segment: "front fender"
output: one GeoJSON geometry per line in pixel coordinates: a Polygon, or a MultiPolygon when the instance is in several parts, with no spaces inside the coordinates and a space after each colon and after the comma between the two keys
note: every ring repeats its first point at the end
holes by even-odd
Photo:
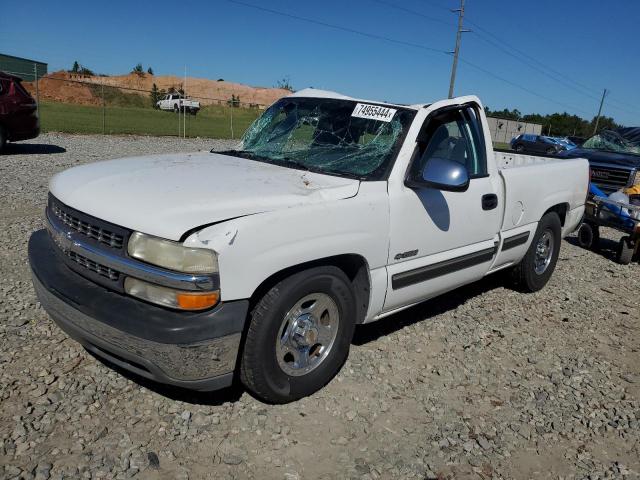
{"type": "Polygon", "coordinates": [[[192,234],[185,240],[185,245],[214,249],[219,255],[221,294],[222,301],[249,298],[263,281],[281,270],[308,262],[332,256],[347,254],[356,254],[364,257],[371,270],[386,267],[389,241],[389,212],[386,182],[365,182],[355,197],[249,215],[213,225],[192,234]]]}

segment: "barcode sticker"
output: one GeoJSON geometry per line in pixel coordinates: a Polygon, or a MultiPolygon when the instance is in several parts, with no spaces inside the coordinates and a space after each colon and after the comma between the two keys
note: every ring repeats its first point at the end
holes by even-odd
{"type": "Polygon", "coordinates": [[[397,110],[396,109],[375,105],[358,103],[354,109],[352,115],[354,117],[369,119],[387,122],[391,121],[397,110]]]}

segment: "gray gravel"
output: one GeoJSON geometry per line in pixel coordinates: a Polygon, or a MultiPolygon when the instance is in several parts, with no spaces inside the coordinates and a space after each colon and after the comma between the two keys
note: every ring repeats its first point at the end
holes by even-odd
{"type": "Polygon", "coordinates": [[[640,383],[638,265],[621,266],[611,261],[614,232],[606,232],[601,255],[580,249],[572,238],[564,241],[557,269],[547,289],[532,295],[522,295],[504,288],[499,277],[492,277],[372,325],[358,328],[349,360],[337,378],[316,395],[286,406],[266,406],[238,388],[211,394],[196,394],[154,385],[114,371],[91,356],[54,326],[37,302],[30,283],[25,247],[30,232],[41,227],[49,177],[54,173],[77,164],[126,155],[228,148],[231,142],[163,138],[48,135],[12,147],[0,160],[0,278],[0,478],[50,479],[71,478],[285,479],[330,478],[382,479],[413,478],[538,478],[571,479],[640,478],[640,383]]]}

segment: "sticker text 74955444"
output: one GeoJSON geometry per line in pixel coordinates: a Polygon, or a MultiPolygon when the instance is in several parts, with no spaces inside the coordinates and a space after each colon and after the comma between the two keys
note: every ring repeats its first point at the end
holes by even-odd
{"type": "Polygon", "coordinates": [[[357,103],[352,113],[353,117],[389,122],[391,121],[397,110],[395,109],[376,105],[357,103]]]}

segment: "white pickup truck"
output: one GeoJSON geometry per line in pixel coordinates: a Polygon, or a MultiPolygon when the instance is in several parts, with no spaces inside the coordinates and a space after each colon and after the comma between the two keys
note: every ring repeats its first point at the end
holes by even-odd
{"type": "Polygon", "coordinates": [[[92,353],[141,376],[172,385],[201,390],[213,390],[230,385],[235,377],[257,396],[269,402],[287,402],[310,394],[327,384],[346,361],[355,325],[379,320],[412,305],[477,280],[495,271],[510,269],[508,277],[522,292],[536,292],[547,283],[556,265],[562,237],[576,229],[582,217],[589,178],[588,161],[581,159],[562,160],[494,151],[482,104],[474,95],[412,106],[358,100],[334,93],[307,89],[277,101],[249,128],[238,151],[161,155],[105,161],[72,168],[52,178],[46,216],[47,229],[33,233],[28,246],[34,285],[41,304],[60,327],[92,353]]]}
{"type": "Polygon", "coordinates": [[[195,116],[200,109],[200,103],[197,101],[191,100],[178,93],[170,93],[156,103],[156,105],[160,110],[173,111],[177,113],[185,111],[195,116]]]}

